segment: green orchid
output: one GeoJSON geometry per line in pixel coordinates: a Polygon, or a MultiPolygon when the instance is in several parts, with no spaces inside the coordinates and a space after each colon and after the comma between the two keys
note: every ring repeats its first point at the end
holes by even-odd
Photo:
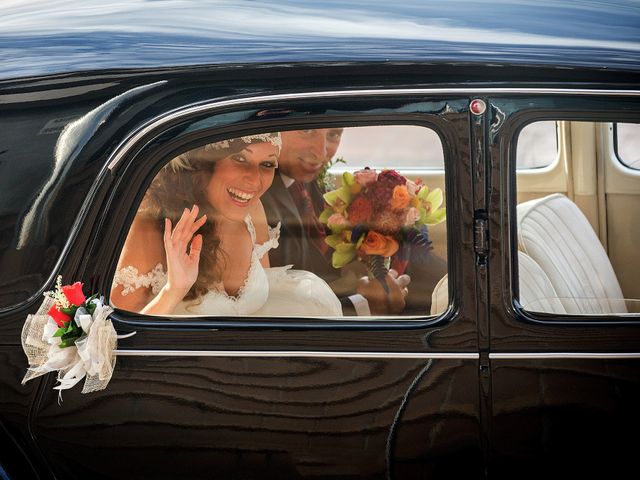
{"type": "Polygon", "coordinates": [[[419,207],[420,215],[419,223],[427,225],[436,225],[446,220],[446,208],[440,208],[444,200],[443,191],[439,188],[429,191],[424,187],[416,194],[421,201],[421,206],[419,207]]]}
{"type": "Polygon", "coordinates": [[[323,195],[324,200],[332,207],[335,213],[343,213],[346,208],[352,201],[352,196],[351,187],[355,182],[355,177],[350,172],[344,172],[342,179],[342,186],[335,190],[328,192],[323,195]]]}
{"type": "Polygon", "coordinates": [[[340,268],[344,266],[353,261],[356,256],[356,250],[354,244],[343,244],[338,245],[338,246],[332,255],[332,264],[334,268],[340,268]]]}
{"type": "Polygon", "coordinates": [[[351,230],[343,230],[342,232],[329,235],[325,238],[325,242],[334,249],[332,256],[332,264],[334,268],[340,268],[351,262],[356,256],[356,245],[350,242],[351,234],[351,230]]]}

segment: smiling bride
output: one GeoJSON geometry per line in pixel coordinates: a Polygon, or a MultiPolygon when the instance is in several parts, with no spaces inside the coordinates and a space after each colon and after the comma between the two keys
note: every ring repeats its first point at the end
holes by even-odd
{"type": "Polygon", "coordinates": [[[184,153],[167,164],[154,179],[145,196],[132,224],[120,257],[111,292],[111,303],[118,308],[148,314],[166,315],[273,316],[339,316],[342,312],[339,300],[324,281],[312,273],[286,267],[270,268],[268,251],[278,246],[279,226],[268,226],[260,198],[272,183],[281,145],[280,135],[275,133],[246,136],[210,144],[184,153]]]}

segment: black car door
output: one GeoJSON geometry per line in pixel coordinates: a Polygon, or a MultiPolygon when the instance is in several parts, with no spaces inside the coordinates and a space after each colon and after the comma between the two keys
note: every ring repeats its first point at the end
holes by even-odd
{"type": "MultiPolygon", "coordinates": [[[[525,91],[486,98],[490,106],[486,117],[487,149],[492,170],[486,203],[489,216],[490,255],[487,297],[491,338],[489,358],[491,377],[492,418],[489,473],[493,478],[511,477],[513,469],[525,464],[527,468],[518,472],[526,478],[573,476],[588,478],[622,475],[633,466],[634,448],[628,440],[640,426],[637,405],[640,398],[640,326],[635,302],[611,298],[607,304],[619,304],[614,309],[598,310],[604,298],[572,297],[560,293],[553,299],[537,292],[541,302],[552,301],[546,306],[526,306],[524,298],[532,292],[527,282],[532,258],[541,268],[537,271],[560,291],[606,291],[614,282],[592,265],[610,263],[600,244],[608,245],[609,258],[614,258],[613,242],[621,235],[632,239],[633,228],[624,219],[631,209],[611,209],[634,193],[606,187],[612,180],[607,164],[620,163],[607,146],[610,122],[639,122],[637,92],[567,90],[563,91],[525,91]],[[549,187],[558,181],[532,183],[531,175],[545,175],[545,169],[522,171],[516,169],[519,135],[526,124],[545,121],[557,123],[558,157],[546,170],[560,169],[560,187],[549,187]],[[536,201],[537,217],[526,211],[532,223],[523,223],[523,204],[536,201]],[[597,255],[581,253],[588,234],[587,248],[597,247],[597,255]],[[576,204],[590,220],[579,221],[576,204]],[[574,213],[558,210],[552,200],[574,213]],[[615,230],[621,219],[624,228],[615,230]]],[[[623,275],[637,275],[637,258],[632,255],[615,266],[624,291],[631,292],[635,282],[622,283],[623,275]]],[[[625,169],[630,178],[638,175],[633,170],[625,169]]]]}
{"type": "Polygon", "coordinates": [[[123,241],[140,199],[155,173],[166,160],[206,138],[212,141],[267,131],[315,128],[320,126],[411,125],[432,128],[442,141],[446,172],[447,238],[449,307],[439,316],[350,319],[201,317],[179,318],[146,316],[118,310],[112,316],[118,333],[137,332],[133,337],[120,341],[114,375],[105,391],[83,395],[77,390],[65,391],[62,404],[58,400],[53,374],[41,382],[31,421],[32,436],[55,474],[61,478],[311,478],[429,478],[457,476],[474,477],[483,474],[483,434],[488,422],[486,352],[487,338],[485,307],[487,259],[477,226],[488,218],[482,205],[485,170],[481,153],[481,125],[469,116],[469,95],[453,91],[372,90],[344,92],[303,93],[198,102],[161,115],[123,136],[120,146],[105,164],[110,186],[98,189],[69,257],[78,260],[77,277],[90,280],[97,291],[108,292],[123,241]]]}

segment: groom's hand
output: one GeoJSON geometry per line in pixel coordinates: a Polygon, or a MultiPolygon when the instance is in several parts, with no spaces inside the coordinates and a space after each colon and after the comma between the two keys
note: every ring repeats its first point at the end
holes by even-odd
{"type": "Polygon", "coordinates": [[[395,270],[391,269],[385,278],[389,291],[388,295],[381,284],[378,280],[371,280],[367,277],[363,277],[358,280],[357,288],[357,292],[366,298],[369,304],[370,311],[374,315],[384,315],[401,313],[405,307],[405,298],[408,292],[407,286],[411,280],[408,275],[399,275],[395,270]]]}

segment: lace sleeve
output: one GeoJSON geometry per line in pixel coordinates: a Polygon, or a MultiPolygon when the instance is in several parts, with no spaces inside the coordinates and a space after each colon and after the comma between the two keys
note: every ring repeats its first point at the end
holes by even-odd
{"type": "Polygon", "coordinates": [[[255,251],[259,259],[263,257],[266,252],[279,246],[279,242],[281,222],[280,222],[274,227],[268,227],[268,240],[261,244],[255,245],[255,251]]]}
{"type": "Polygon", "coordinates": [[[161,263],[158,263],[152,270],[145,274],[140,274],[137,268],[130,266],[125,267],[117,271],[113,280],[112,289],[119,285],[123,286],[122,296],[126,296],[139,288],[151,288],[152,294],[157,295],[167,281],[167,276],[161,263]]]}

